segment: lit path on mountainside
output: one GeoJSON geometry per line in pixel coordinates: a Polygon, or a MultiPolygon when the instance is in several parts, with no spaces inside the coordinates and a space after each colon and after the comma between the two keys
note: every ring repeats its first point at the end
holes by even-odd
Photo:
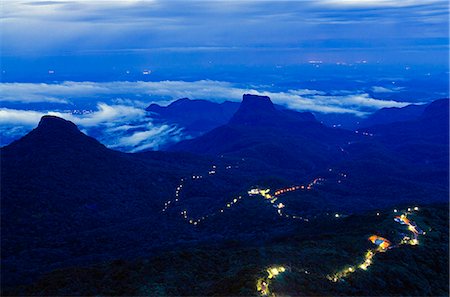
{"type": "MultiPolygon", "coordinates": [[[[339,271],[331,275],[325,276],[331,281],[337,283],[350,275],[358,271],[366,271],[373,262],[375,255],[406,244],[411,245],[419,245],[419,235],[425,234],[413,221],[407,218],[407,216],[419,210],[417,206],[413,208],[408,208],[399,216],[395,216],[394,221],[406,226],[413,236],[404,235],[402,239],[399,243],[394,245],[387,239],[377,235],[373,235],[368,238],[376,247],[367,251],[364,256],[364,260],[356,265],[350,265],[339,271]]],[[[319,177],[314,179],[306,185],[298,185],[279,189],[270,194],[270,189],[256,187],[249,190],[246,197],[251,197],[260,196],[272,206],[280,217],[300,220],[308,222],[309,218],[304,218],[299,215],[291,214],[286,211],[287,206],[277,200],[284,194],[296,191],[310,191],[322,184],[327,180],[319,177]]],[[[256,283],[256,289],[259,294],[263,296],[275,296],[275,293],[271,291],[270,286],[274,280],[290,270],[290,268],[282,265],[272,265],[265,268],[265,276],[258,279],[256,283]]],[[[180,181],[175,190],[175,197],[165,202],[162,212],[166,212],[170,207],[180,202],[182,190],[187,180],[198,181],[216,174],[219,169],[217,165],[213,165],[205,175],[194,175],[180,179],[180,181]]],[[[224,213],[229,209],[238,204],[244,197],[240,195],[230,199],[221,209],[216,212],[196,218],[189,216],[187,209],[180,212],[181,217],[188,223],[196,226],[213,216],[224,213]]],[[[347,178],[347,174],[343,173],[339,173],[337,183],[341,183],[343,179],[347,178]]],[[[239,166],[228,165],[223,168],[228,171],[239,166]]],[[[399,213],[401,212],[394,208],[393,213],[399,213]]],[[[339,219],[340,215],[337,212],[334,216],[339,219]]],[[[302,270],[308,274],[310,273],[306,270],[302,270]]],[[[334,171],[329,168],[329,172],[334,171]]],[[[316,277],[325,277],[319,275],[316,277]]],[[[377,216],[381,215],[377,212],[377,216]]]]}
{"type": "MultiPolygon", "coordinates": [[[[326,276],[330,281],[335,282],[341,281],[349,275],[360,270],[366,271],[373,262],[373,259],[376,254],[381,252],[385,252],[391,249],[400,247],[405,244],[410,245],[419,245],[419,235],[425,235],[426,233],[419,228],[415,222],[407,218],[407,216],[416,212],[420,210],[417,206],[413,208],[408,208],[399,216],[395,216],[394,221],[407,226],[407,229],[411,232],[412,236],[404,235],[400,242],[394,245],[387,239],[377,235],[373,235],[368,238],[371,242],[377,246],[377,248],[369,250],[365,254],[363,262],[353,266],[349,266],[331,275],[326,276]]],[[[397,209],[393,209],[394,213],[400,212],[397,209]]]]}
{"type": "MultiPolygon", "coordinates": [[[[337,272],[332,275],[327,275],[326,278],[333,282],[337,283],[350,275],[358,271],[367,271],[372,264],[374,258],[377,253],[386,252],[394,248],[398,248],[405,244],[410,245],[419,245],[419,235],[425,235],[426,233],[419,228],[415,222],[406,217],[420,210],[417,206],[413,208],[408,208],[399,216],[394,217],[394,221],[407,226],[407,229],[412,233],[412,237],[405,234],[400,242],[394,245],[387,239],[377,235],[371,235],[368,239],[378,247],[369,250],[365,253],[363,262],[356,265],[348,266],[340,271],[337,272]]],[[[258,279],[256,283],[256,288],[260,295],[265,296],[269,295],[275,297],[276,294],[270,290],[270,284],[283,273],[291,269],[288,267],[277,265],[272,265],[266,269],[267,276],[258,279]]],[[[398,209],[394,209],[394,213],[398,213],[398,209]]],[[[310,273],[306,270],[302,270],[307,274],[310,273]]],[[[377,213],[377,217],[381,214],[377,213]]],[[[324,277],[319,275],[316,277],[324,277]]]]}
{"type": "MultiPolygon", "coordinates": [[[[323,178],[316,178],[306,185],[298,185],[276,190],[273,195],[269,193],[271,189],[266,189],[254,188],[248,191],[248,196],[261,196],[271,203],[280,217],[294,219],[309,222],[309,219],[298,215],[286,213],[286,205],[280,202],[276,204],[275,203],[281,195],[298,190],[307,191],[313,190],[315,186],[322,184],[326,180],[323,178]]],[[[194,180],[192,181],[200,180],[215,175],[219,169],[217,165],[212,165],[210,170],[205,175],[194,175],[187,177],[181,178],[180,181],[175,190],[175,197],[165,202],[161,212],[166,212],[170,207],[180,202],[182,190],[187,180],[194,180]]],[[[210,217],[224,213],[229,209],[236,205],[244,198],[241,194],[227,201],[222,208],[215,212],[195,218],[190,216],[187,210],[180,211],[181,217],[188,223],[196,226],[210,217]]],[[[347,176],[345,173],[340,173],[337,183],[341,183],[347,176]]],[[[228,165],[224,167],[226,171],[239,167],[237,166],[228,165]]],[[[339,217],[339,214],[335,214],[336,217],[339,217]]],[[[333,169],[329,169],[330,173],[333,169]]]]}

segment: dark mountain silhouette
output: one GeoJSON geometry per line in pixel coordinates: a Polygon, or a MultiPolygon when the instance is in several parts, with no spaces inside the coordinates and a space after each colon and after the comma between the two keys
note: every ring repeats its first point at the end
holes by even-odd
{"type": "Polygon", "coordinates": [[[424,110],[420,116],[413,120],[407,121],[401,121],[389,124],[380,125],[369,128],[369,130],[377,134],[383,138],[386,143],[393,145],[399,145],[411,143],[427,143],[439,145],[448,145],[449,127],[449,99],[440,99],[429,104],[424,110]]]}
{"type": "Polygon", "coordinates": [[[329,161],[338,159],[343,156],[340,147],[353,137],[352,133],[343,130],[328,128],[317,122],[312,114],[307,112],[303,113],[287,110],[277,110],[274,106],[269,97],[250,95],[244,95],[241,105],[236,113],[227,124],[213,130],[198,138],[181,142],[173,146],[168,150],[175,151],[185,151],[199,154],[220,155],[252,159],[262,162],[280,169],[293,168],[297,170],[307,170],[317,169],[317,165],[323,166],[329,161]]]}
{"type": "MultiPolygon", "coordinates": [[[[192,168],[199,169],[211,165],[201,158],[182,155],[153,152],[132,155],[110,150],[94,139],[80,132],[73,123],[56,117],[44,116],[40,122],[38,127],[22,138],[1,149],[1,186],[2,264],[2,285],[9,285],[19,282],[26,282],[40,273],[68,263],[78,263],[89,262],[93,254],[97,260],[129,252],[135,248],[145,249],[164,244],[170,237],[171,222],[159,217],[161,206],[178,182],[180,177],[191,172],[192,168]],[[148,241],[138,240],[137,233],[152,240],[148,241]],[[128,230],[135,230],[130,238],[128,230]],[[162,230],[168,230],[165,235],[162,230]]],[[[190,233],[181,226],[176,228],[180,232],[190,233]]]]}
{"type": "Polygon", "coordinates": [[[429,104],[418,118],[414,120],[375,126],[368,128],[384,146],[390,149],[402,159],[404,159],[411,164],[416,164],[429,165],[436,169],[438,168],[444,171],[442,174],[435,174],[444,180],[448,174],[448,168],[449,158],[448,154],[449,146],[449,99],[440,99],[429,104]]]}
{"type": "MultiPolygon", "coordinates": [[[[448,187],[448,131],[448,111],[442,102],[438,101],[430,105],[419,120],[394,123],[375,127],[355,133],[348,131],[326,127],[314,120],[306,113],[293,112],[289,114],[272,108],[268,97],[244,97],[242,105],[228,124],[217,128],[196,139],[184,141],[175,145],[171,149],[175,151],[182,151],[219,156],[242,158],[250,162],[266,165],[266,171],[271,174],[288,178],[304,175],[308,176],[314,172],[323,176],[326,168],[335,167],[353,176],[340,205],[344,205],[354,196],[365,197],[357,203],[360,208],[368,204],[373,206],[382,204],[387,205],[393,202],[408,201],[441,200],[448,187]]],[[[328,204],[329,200],[322,200],[322,205],[328,204]]],[[[336,192],[336,188],[329,191],[336,192]]]]}
{"type": "Polygon", "coordinates": [[[267,125],[271,126],[282,125],[289,121],[294,123],[297,122],[307,121],[314,122],[316,121],[313,115],[308,112],[301,113],[286,109],[276,108],[269,97],[248,94],[244,94],[242,103],[237,111],[230,120],[229,124],[234,126],[241,125],[248,125],[253,126],[262,125],[266,126],[267,125]]]}
{"type": "Polygon", "coordinates": [[[194,137],[198,136],[228,122],[239,107],[239,103],[227,101],[221,103],[217,103],[205,100],[193,100],[186,98],[176,100],[167,106],[161,106],[157,104],[152,104],[145,110],[151,113],[153,118],[159,121],[178,125],[184,129],[185,134],[194,137]]]}
{"type": "Polygon", "coordinates": [[[360,122],[360,127],[368,127],[376,125],[387,124],[397,122],[415,120],[419,118],[425,110],[427,106],[426,104],[420,105],[411,104],[401,108],[395,107],[387,108],[383,108],[375,112],[360,122]]]}

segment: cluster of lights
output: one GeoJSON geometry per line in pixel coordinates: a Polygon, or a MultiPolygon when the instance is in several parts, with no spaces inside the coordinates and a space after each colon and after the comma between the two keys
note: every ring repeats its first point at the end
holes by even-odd
{"type": "Polygon", "coordinates": [[[282,194],[294,191],[307,189],[308,190],[312,190],[312,188],[316,185],[321,184],[321,183],[326,180],[322,178],[316,178],[307,185],[308,186],[300,185],[294,186],[286,188],[280,189],[274,192],[274,196],[278,196],[282,194]]]}
{"type": "MultiPolygon", "coordinates": [[[[425,234],[425,232],[421,231],[414,222],[408,219],[406,214],[402,214],[401,216],[397,216],[394,220],[400,224],[408,226],[408,230],[412,233],[414,237],[404,236],[398,245],[392,247],[391,244],[387,239],[374,235],[369,237],[369,240],[378,245],[377,249],[367,251],[364,257],[364,261],[355,267],[356,266],[351,266],[344,269],[332,275],[327,276],[328,279],[333,282],[336,282],[356,271],[356,268],[366,271],[373,262],[373,258],[377,252],[384,252],[391,248],[399,247],[401,244],[417,245],[419,244],[418,237],[419,234],[425,234]]],[[[418,211],[419,209],[417,206],[412,208],[407,208],[407,212],[418,211]]],[[[394,213],[400,212],[396,209],[393,209],[394,213]]],[[[377,211],[377,216],[381,215],[377,211]]]]}
{"type": "Polygon", "coordinates": [[[305,189],[305,186],[303,185],[299,186],[295,186],[283,189],[278,190],[274,192],[274,195],[277,196],[288,192],[295,191],[301,189],[305,189]]]}
{"type": "Polygon", "coordinates": [[[407,208],[407,213],[403,213],[403,214],[399,216],[394,218],[395,221],[403,225],[406,225],[408,230],[410,231],[413,236],[413,238],[410,237],[405,235],[401,241],[400,244],[418,245],[419,243],[418,236],[420,235],[424,235],[427,233],[423,231],[416,225],[416,223],[412,221],[407,218],[407,214],[410,214],[413,210],[418,212],[419,208],[417,206],[413,208],[410,208],[412,207],[407,208]]]}
{"type": "MultiPolygon", "coordinates": [[[[281,217],[296,219],[302,220],[308,222],[309,222],[309,220],[300,216],[285,214],[283,213],[282,209],[286,207],[286,205],[282,203],[275,204],[278,198],[277,197],[276,198],[277,192],[279,196],[281,190],[276,191],[274,195],[270,195],[270,189],[264,189],[254,188],[248,191],[249,196],[255,196],[259,195],[266,199],[270,201],[270,202],[277,210],[278,215],[281,217]]],[[[287,188],[290,189],[292,188],[287,188]]]]}
{"type": "MultiPolygon", "coordinates": [[[[374,134],[373,133],[365,132],[361,132],[362,135],[367,136],[374,136],[374,134]]],[[[361,133],[357,130],[354,132],[357,134],[361,133]]]]}
{"type": "MultiPolygon", "coordinates": [[[[338,272],[331,276],[327,276],[328,279],[333,282],[336,282],[340,280],[357,271],[357,269],[362,269],[360,270],[366,271],[368,268],[373,262],[373,257],[374,257],[376,253],[386,251],[390,244],[387,240],[383,239],[382,243],[380,244],[379,245],[377,249],[372,250],[368,250],[364,256],[364,261],[361,263],[355,266],[350,266],[338,272]],[[383,243],[387,243],[384,246],[383,243]]],[[[374,235],[374,236],[369,237],[369,240],[373,241],[374,243],[377,241],[374,241],[380,237],[374,235]]]]}
{"type": "MultiPolygon", "coordinates": [[[[181,178],[179,183],[176,188],[175,192],[175,196],[174,199],[165,201],[164,203],[164,207],[162,208],[162,212],[166,212],[170,206],[174,206],[175,202],[179,202],[179,201],[181,194],[182,188],[183,190],[184,181],[188,179],[197,180],[201,179],[204,177],[201,175],[193,175],[188,178],[181,178]]],[[[217,170],[217,166],[212,164],[212,168],[208,171],[208,175],[211,175],[216,174],[217,170]]],[[[230,169],[233,167],[229,165],[225,167],[227,168],[225,169],[230,169]]],[[[194,220],[193,223],[191,224],[194,224],[194,220]]]]}
{"type": "Polygon", "coordinates": [[[286,271],[286,268],[282,266],[274,266],[267,268],[266,273],[267,271],[267,277],[258,279],[257,284],[256,283],[257,290],[262,296],[266,296],[270,294],[269,288],[270,282],[275,278],[286,271]]]}
{"type": "Polygon", "coordinates": [[[189,218],[186,214],[186,213],[181,212],[181,214],[186,221],[190,224],[194,225],[195,226],[199,224],[203,221],[210,217],[214,216],[217,214],[224,213],[227,208],[231,208],[231,207],[239,202],[239,201],[244,198],[241,196],[237,196],[239,197],[235,198],[229,202],[226,203],[225,207],[221,209],[216,213],[212,213],[208,215],[206,215],[196,219],[192,218],[189,218]]]}
{"type": "MultiPolygon", "coordinates": [[[[184,178],[182,178],[175,191],[175,197],[174,202],[178,202],[179,200],[182,188],[183,188],[184,178]]],[[[164,208],[163,206],[162,212],[166,212],[168,208],[172,205],[173,205],[172,200],[169,200],[164,203],[164,208]]]]}
{"type": "Polygon", "coordinates": [[[189,218],[187,216],[187,210],[183,210],[182,212],[181,210],[181,214],[184,218],[185,219],[189,218]]]}
{"type": "Polygon", "coordinates": [[[372,263],[372,258],[374,257],[375,253],[374,251],[370,250],[368,250],[365,255],[364,262],[359,265],[358,264],[358,268],[362,269],[363,270],[367,270],[367,269],[372,263]]]}

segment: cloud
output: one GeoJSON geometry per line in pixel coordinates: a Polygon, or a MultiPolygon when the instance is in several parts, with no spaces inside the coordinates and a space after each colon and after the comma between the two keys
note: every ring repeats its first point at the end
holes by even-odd
{"type": "MultiPolygon", "coordinates": [[[[393,45],[402,40],[410,38],[416,40],[423,38],[432,42],[432,38],[438,36],[448,39],[448,2],[441,0],[315,0],[289,1],[258,1],[254,0],[238,1],[165,1],[161,0],[145,1],[20,1],[8,0],[8,5],[4,5],[2,13],[2,51],[12,55],[26,55],[30,53],[71,53],[83,51],[166,48],[208,49],[214,48],[297,46],[305,42],[335,39],[341,41],[343,47],[352,49],[352,45],[344,40],[380,40],[381,45],[386,41],[393,45]],[[359,28],[355,24],[365,27],[363,31],[359,28]]],[[[371,42],[369,47],[373,47],[375,42],[371,42]]],[[[329,47],[325,43],[321,49],[329,47]]]]}
{"type": "Polygon", "coordinates": [[[36,127],[43,115],[54,115],[71,121],[78,125],[83,132],[96,138],[106,146],[128,152],[134,152],[149,149],[158,149],[162,146],[172,143],[188,137],[182,133],[182,129],[174,125],[158,124],[154,124],[143,109],[131,106],[117,105],[110,105],[103,103],[98,103],[97,110],[84,114],[75,114],[68,112],[47,111],[49,112],[0,108],[0,133],[2,136],[2,145],[6,144],[30,131],[32,128],[36,127]]]}
{"type": "Polygon", "coordinates": [[[442,1],[436,0],[400,0],[402,1],[394,0],[316,0],[318,3],[322,3],[328,5],[350,7],[405,7],[421,5],[429,5],[438,3],[442,3],[442,1]]]}
{"type": "Polygon", "coordinates": [[[381,86],[375,86],[371,88],[372,91],[376,93],[393,93],[401,91],[404,88],[400,87],[393,87],[389,88],[381,86]]]}
{"type": "MultiPolygon", "coordinates": [[[[130,120],[134,117],[142,117],[144,113],[142,107],[152,102],[159,102],[168,103],[176,99],[186,97],[193,99],[205,99],[218,102],[222,102],[226,100],[240,101],[244,93],[249,93],[268,96],[272,98],[273,102],[296,110],[303,111],[346,113],[350,113],[361,116],[367,113],[383,107],[403,107],[409,103],[390,100],[382,100],[370,97],[370,95],[362,91],[352,92],[344,90],[336,91],[329,94],[322,91],[306,89],[294,89],[280,92],[267,90],[265,86],[246,88],[229,82],[206,80],[201,80],[192,82],[182,81],[166,81],[150,82],[138,81],[134,82],[126,81],[102,82],[65,82],[53,84],[15,83],[1,83],[0,87],[7,90],[6,97],[0,94],[0,101],[6,102],[12,98],[22,98],[22,102],[27,103],[27,98],[33,98],[33,101],[44,101],[48,98],[68,100],[76,106],[78,98],[101,98],[112,97],[111,103],[115,102],[114,108],[107,104],[98,104],[96,112],[77,120],[85,126],[96,126],[100,121],[109,122],[116,120],[125,121],[130,120]],[[131,96],[135,98],[131,100],[126,98],[131,96]]],[[[373,87],[379,91],[380,87],[373,87]]]]}
{"type": "MultiPolygon", "coordinates": [[[[217,102],[230,101],[241,101],[243,94],[249,93],[271,97],[273,102],[294,110],[324,113],[344,113],[362,116],[384,107],[401,107],[410,103],[390,100],[382,100],[371,97],[368,93],[362,91],[356,92],[342,90],[327,92],[309,89],[295,89],[284,91],[266,90],[267,86],[245,88],[229,82],[205,80],[190,82],[183,81],[137,82],[122,81],[110,82],[66,82],[49,84],[41,83],[1,83],[0,87],[7,90],[5,98],[3,93],[0,98],[3,103],[13,98],[20,98],[26,107],[29,102],[26,98],[33,98],[31,102],[44,101],[48,98],[63,99],[70,103],[74,110],[55,110],[43,111],[0,108],[0,132],[3,145],[28,132],[37,125],[41,117],[46,114],[58,116],[71,121],[78,125],[82,131],[96,138],[109,147],[123,151],[132,152],[148,149],[158,149],[163,146],[190,137],[183,133],[183,128],[172,125],[154,123],[150,115],[143,108],[152,102],[167,104],[179,98],[204,99],[217,102]],[[94,110],[77,109],[81,99],[96,102],[94,110]],[[129,100],[127,96],[135,96],[129,100]]],[[[392,89],[376,86],[372,90],[384,91],[392,89]]]]}
{"type": "MultiPolygon", "coordinates": [[[[129,152],[136,152],[148,149],[156,149],[171,142],[177,142],[187,137],[182,134],[182,129],[175,126],[165,125],[156,126],[150,123],[147,123],[144,130],[132,132],[127,134],[123,133],[121,137],[115,137],[115,143],[109,146],[113,148],[121,149],[130,147],[129,152]]],[[[115,134],[109,134],[114,131],[108,130],[108,135],[117,135],[117,131],[128,131],[135,128],[127,125],[126,129],[114,130],[115,134]]]]}
{"type": "Polygon", "coordinates": [[[17,110],[5,108],[0,108],[0,126],[13,125],[18,125],[23,126],[32,127],[36,126],[43,114],[42,112],[27,110],[17,110]]]}

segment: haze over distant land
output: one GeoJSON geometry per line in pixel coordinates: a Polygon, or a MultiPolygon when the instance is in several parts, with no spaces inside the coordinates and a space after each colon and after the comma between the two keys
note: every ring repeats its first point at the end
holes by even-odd
{"type": "Polygon", "coordinates": [[[36,125],[43,114],[56,114],[75,121],[86,132],[100,139],[110,147],[126,150],[138,148],[157,149],[166,144],[188,137],[181,127],[163,125],[141,109],[152,103],[167,104],[181,98],[204,99],[216,102],[239,101],[244,92],[270,96],[275,103],[296,110],[339,115],[333,118],[318,116],[324,123],[343,126],[360,120],[339,117],[340,113],[362,118],[382,107],[400,107],[410,103],[428,103],[436,99],[448,97],[448,2],[439,0],[411,1],[339,1],[327,0],[277,1],[133,1],[38,1],[8,1],[2,4],[1,56],[0,134],[2,146],[23,135],[36,125]],[[142,139],[151,134],[155,141],[142,143],[142,139]],[[122,133],[133,126],[138,135],[122,133]]]}

